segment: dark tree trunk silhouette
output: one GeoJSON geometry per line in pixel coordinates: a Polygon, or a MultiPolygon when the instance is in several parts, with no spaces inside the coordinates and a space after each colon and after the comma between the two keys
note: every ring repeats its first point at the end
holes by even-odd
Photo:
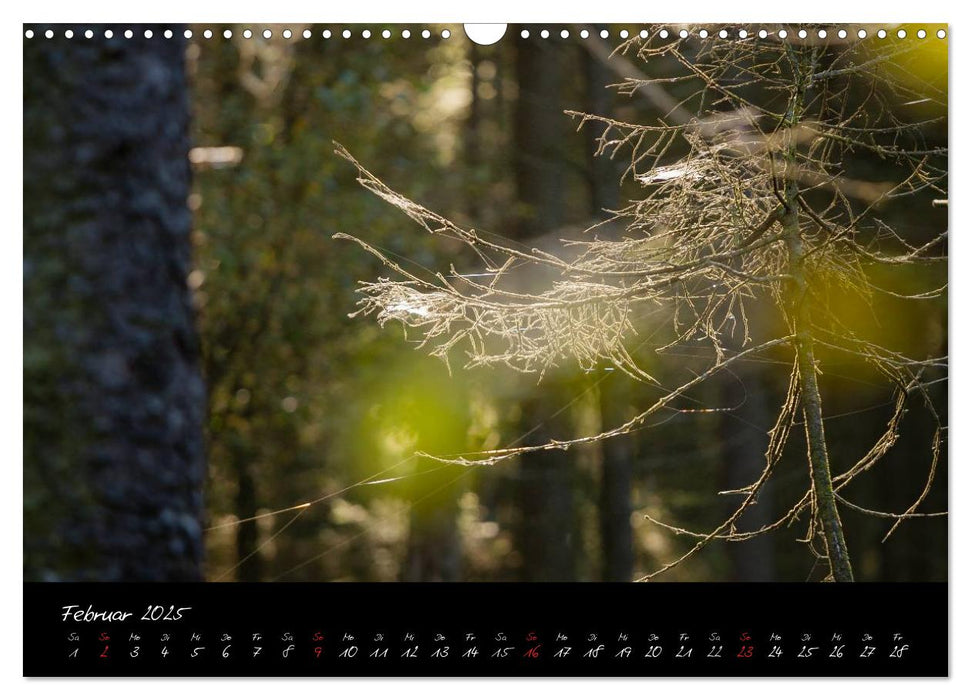
{"type": "MultiPolygon", "coordinates": [[[[633,576],[633,534],[631,524],[631,492],[633,476],[634,445],[629,436],[620,436],[598,444],[601,454],[601,477],[599,511],[603,579],[607,581],[630,581],[633,576]]],[[[596,130],[584,128],[591,215],[599,221],[607,209],[616,209],[619,202],[620,165],[618,161],[597,155],[596,130]]],[[[613,112],[614,93],[606,87],[614,81],[614,75],[603,62],[588,51],[582,51],[581,58],[586,90],[586,112],[593,114],[608,114],[613,112]]],[[[602,426],[607,430],[630,419],[631,389],[625,377],[607,377],[600,385],[600,407],[602,426]]]]}
{"type": "Polygon", "coordinates": [[[562,146],[567,134],[568,121],[564,114],[563,76],[564,70],[562,58],[555,48],[536,39],[521,39],[516,42],[516,75],[518,94],[515,110],[515,176],[518,198],[524,209],[518,217],[518,228],[521,234],[536,235],[562,226],[565,216],[565,169],[562,160],[562,146]]]}
{"type": "MultiPolygon", "coordinates": [[[[606,209],[616,209],[619,203],[619,183],[623,170],[622,161],[596,154],[598,131],[594,128],[586,126],[583,130],[585,141],[585,149],[587,157],[586,169],[590,194],[591,214],[599,220],[603,216],[606,209]]],[[[602,60],[588,51],[582,51],[580,55],[585,82],[585,111],[590,114],[609,114],[615,111],[615,102],[614,91],[608,87],[616,81],[616,74],[606,66],[602,60]]],[[[595,29],[599,32],[600,24],[595,29]]]]}
{"type": "MultiPolygon", "coordinates": [[[[574,530],[575,508],[573,486],[575,471],[573,459],[569,454],[556,451],[541,451],[521,456],[519,469],[521,522],[518,534],[519,547],[523,562],[522,579],[528,581],[571,581],[576,577],[578,543],[574,530]]],[[[550,417],[558,408],[550,396],[563,397],[560,392],[530,398],[523,402],[522,413],[526,425],[530,428],[540,426],[529,437],[530,443],[543,443],[554,437],[550,429],[563,423],[550,417]]]]}
{"type": "MultiPolygon", "coordinates": [[[[719,465],[721,472],[723,490],[739,489],[756,482],[765,466],[765,452],[768,444],[767,431],[773,420],[765,393],[765,383],[759,365],[741,364],[731,378],[727,378],[720,386],[720,405],[736,410],[720,414],[718,428],[720,451],[719,465]]],[[[743,542],[733,542],[726,545],[730,563],[728,578],[735,581],[752,582],[775,580],[776,571],[772,537],[757,537],[743,542]]],[[[770,482],[761,488],[756,505],[751,506],[738,521],[739,530],[756,530],[772,521],[775,514],[772,495],[773,486],[770,482]]],[[[724,496],[731,501],[725,504],[726,514],[733,512],[741,502],[741,497],[724,496]]],[[[743,350],[739,341],[728,345],[735,352],[743,350]]],[[[758,320],[750,318],[750,324],[758,320]]]]}
{"type": "Polygon", "coordinates": [[[235,504],[237,516],[240,520],[236,535],[236,554],[238,566],[234,573],[238,581],[261,581],[263,571],[263,560],[259,548],[259,522],[255,519],[259,502],[256,476],[254,472],[254,456],[250,447],[242,437],[233,435],[229,440],[231,447],[231,467],[236,476],[237,488],[235,504]]]}
{"type": "Polygon", "coordinates": [[[480,81],[478,75],[479,70],[480,54],[479,46],[474,42],[470,42],[468,58],[471,67],[469,84],[471,99],[468,116],[466,120],[464,134],[464,153],[465,157],[464,170],[467,181],[466,188],[466,210],[469,216],[473,220],[480,216],[479,198],[476,191],[478,172],[480,165],[480,126],[482,119],[482,108],[478,93],[480,81]]]}
{"type": "MultiPolygon", "coordinates": [[[[408,532],[408,548],[400,577],[406,581],[458,581],[462,579],[462,541],[459,535],[459,498],[465,486],[465,480],[461,474],[447,469],[434,469],[434,464],[420,458],[415,467],[416,473],[409,485],[411,497],[408,532]]],[[[434,454],[448,454],[455,451],[457,445],[441,439],[437,434],[421,438],[417,449],[434,454]]],[[[460,401],[455,401],[453,408],[455,415],[461,415],[460,401]]]]}
{"type": "MultiPolygon", "coordinates": [[[[562,58],[554,48],[537,39],[516,41],[516,73],[518,92],[515,113],[515,176],[518,199],[522,208],[517,214],[516,228],[522,237],[539,235],[563,225],[565,216],[565,181],[561,150],[568,122],[564,116],[562,87],[564,67],[562,58]]],[[[576,574],[576,539],[574,535],[573,454],[558,451],[526,454],[521,457],[519,471],[521,520],[518,537],[524,567],[523,579],[535,581],[572,580],[576,574]]],[[[524,444],[543,442],[552,437],[562,437],[563,419],[553,417],[561,406],[549,397],[563,397],[553,376],[549,374],[522,407],[523,432],[543,426],[525,438],[524,444]]]]}
{"type": "Polygon", "coordinates": [[[413,505],[411,512],[407,554],[402,579],[408,581],[461,581],[461,544],[458,534],[457,518],[458,514],[457,501],[460,489],[454,484],[433,483],[431,498],[413,505]]]}
{"type": "Polygon", "coordinates": [[[201,577],[204,453],[202,428],[205,394],[198,366],[198,347],[186,277],[190,268],[187,133],[188,111],[181,30],[171,39],[162,38],[163,27],[152,27],[154,37],[103,38],[104,28],[95,28],[94,40],[56,38],[28,41],[24,49],[24,439],[24,575],[27,580],[193,580],[201,577]]]}
{"type": "MultiPolygon", "coordinates": [[[[603,567],[602,576],[605,581],[630,581],[633,576],[634,557],[633,544],[631,492],[633,479],[634,445],[629,435],[615,437],[600,443],[602,467],[599,505],[603,567]]],[[[604,427],[608,429],[621,424],[631,417],[631,393],[625,377],[610,377],[600,386],[600,409],[604,427]]]]}

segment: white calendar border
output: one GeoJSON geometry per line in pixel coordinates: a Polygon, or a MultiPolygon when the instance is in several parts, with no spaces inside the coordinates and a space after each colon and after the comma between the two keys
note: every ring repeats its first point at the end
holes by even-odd
{"type": "MultiPolygon", "coordinates": [[[[560,699],[585,698],[606,692],[619,698],[718,695],[795,700],[816,700],[819,694],[879,694],[879,699],[906,698],[928,691],[943,697],[967,697],[971,675],[971,600],[952,591],[968,589],[968,517],[961,506],[971,505],[967,468],[971,462],[971,372],[968,368],[971,320],[971,247],[964,241],[971,218],[962,214],[964,173],[968,171],[967,138],[960,129],[952,129],[949,145],[959,156],[950,163],[951,230],[950,255],[959,262],[952,268],[950,296],[951,354],[958,361],[950,379],[950,423],[959,427],[949,435],[951,511],[950,522],[951,680],[733,680],[583,680],[364,680],[236,679],[155,681],[117,679],[95,680],[22,680],[22,401],[22,237],[11,233],[22,230],[22,82],[21,23],[86,21],[139,22],[169,21],[220,22],[243,18],[252,22],[325,21],[330,24],[345,22],[644,22],[875,22],[952,21],[948,35],[959,34],[951,46],[950,84],[967,85],[969,53],[962,46],[960,32],[971,27],[955,3],[931,3],[819,0],[792,5],[784,3],[695,0],[689,3],[617,2],[613,4],[569,1],[527,7],[521,0],[397,2],[346,3],[279,0],[248,7],[231,1],[168,0],[150,7],[121,1],[83,3],[49,0],[40,4],[5,3],[0,47],[9,70],[3,117],[6,141],[2,190],[6,195],[0,298],[11,341],[0,347],[0,369],[4,390],[0,426],[10,459],[4,460],[3,551],[4,576],[0,580],[8,615],[17,621],[0,627],[0,665],[3,684],[19,697],[73,699],[80,695],[170,700],[174,694],[232,693],[233,700],[256,700],[281,691],[293,697],[325,695],[356,700],[378,694],[388,698],[453,698],[491,700],[508,692],[527,699],[539,694],[560,699]]],[[[967,125],[970,88],[964,87],[950,94],[951,124],[967,125]]]]}

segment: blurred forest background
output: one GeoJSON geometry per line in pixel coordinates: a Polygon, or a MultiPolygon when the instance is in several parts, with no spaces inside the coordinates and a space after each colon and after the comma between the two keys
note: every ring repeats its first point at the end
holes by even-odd
{"type": "MultiPolygon", "coordinates": [[[[574,109],[641,124],[654,123],[685,97],[678,82],[624,97],[606,86],[656,68],[611,55],[622,27],[589,27],[591,37],[541,37],[539,27],[510,26],[502,42],[477,47],[455,25],[445,40],[439,27],[411,27],[409,39],[382,37],[383,25],[322,39],[323,26],[288,25],[293,37],[243,38],[240,25],[231,39],[203,37],[201,26],[185,44],[190,114],[192,263],[187,276],[201,342],[201,365],[206,386],[205,579],[215,581],[526,580],[629,581],[678,558],[693,542],[648,523],[644,515],[702,533],[722,522],[741,497],[716,493],[748,484],[761,472],[769,429],[787,388],[789,360],[767,353],[691,393],[696,406],[733,406],[733,411],[663,414],[653,425],[624,437],[564,452],[541,452],[483,469],[444,465],[412,457],[415,451],[450,454],[591,434],[624,421],[643,407],[642,387],[607,367],[583,373],[568,365],[542,379],[501,369],[452,369],[421,351],[395,326],[347,316],[357,308],[356,283],[388,274],[372,256],[331,235],[342,230],[360,237],[390,257],[436,270],[475,273],[481,264],[463,248],[434,238],[355,183],[355,169],[333,154],[336,140],[393,189],[460,224],[528,248],[554,246],[560,238],[583,238],[585,229],[643,190],[637,182],[620,182],[624,159],[594,158],[596,130],[563,113],[574,109]]],[[[908,520],[881,544],[892,522],[843,508],[843,521],[858,580],[944,580],[947,576],[947,518],[908,520]]],[[[820,377],[833,470],[855,463],[885,428],[892,406],[891,389],[872,367],[834,354],[820,377]]],[[[672,581],[817,581],[825,572],[802,543],[806,522],[742,543],[717,542],[658,579],[672,581]]],[[[906,414],[899,441],[880,465],[846,492],[855,503],[894,512],[904,511],[924,488],[933,426],[919,410],[906,414]]],[[[861,328],[914,357],[947,355],[946,303],[888,300],[878,310],[849,309],[861,328]]],[[[743,525],[753,528],[780,517],[809,484],[801,433],[743,525]]],[[[666,367],[691,368],[698,357],[652,351],[671,337],[667,310],[646,308],[636,320],[639,363],[663,378],[666,367]]],[[[885,207],[879,215],[918,242],[947,229],[947,208],[932,207],[928,197],[885,207]]],[[[907,74],[946,92],[947,42],[927,39],[907,74]]],[[[860,155],[852,167],[859,193],[890,178],[879,157],[860,155]]],[[[947,510],[947,473],[941,468],[923,510],[947,510]]],[[[938,288],[947,269],[930,266],[915,271],[910,289],[938,288]]],[[[947,146],[947,119],[927,122],[926,141],[947,146]]],[[[933,388],[946,408],[946,381],[933,388]]]]}
{"type": "MultiPolygon", "coordinates": [[[[193,41],[188,48],[196,149],[235,149],[230,162],[198,158],[193,196],[195,268],[191,276],[201,324],[209,397],[209,485],[208,576],[217,580],[629,580],[671,560],[690,543],[645,522],[644,514],[700,532],[719,522],[738,499],[715,492],[748,484],[760,471],[769,429],[788,374],[769,359],[696,393],[703,405],[740,407],[731,413],[673,414],[656,427],[581,450],[522,456],[519,464],[469,470],[408,459],[416,449],[445,454],[586,434],[623,421],[639,408],[638,387],[621,373],[564,371],[537,384],[535,376],[490,369],[454,371],[412,347],[397,329],[346,317],[355,307],[354,283],[387,273],[356,247],[329,238],[337,230],[359,235],[394,259],[409,259],[433,270],[475,271],[476,261],[457,245],[450,249],[355,184],[355,171],[333,155],[334,139],[397,191],[462,224],[541,248],[560,238],[575,238],[630,195],[619,186],[622,159],[593,158],[595,130],[563,115],[569,109],[604,114],[632,123],[652,123],[667,106],[640,94],[621,98],[606,86],[632,75],[627,58],[608,59],[621,27],[608,27],[614,43],[600,39],[598,26],[589,39],[540,39],[540,27],[510,29],[498,45],[477,47],[460,33],[423,40],[416,26],[410,39],[360,38],[322,40],[317,26],[312,40],[193,41]],[[354,488],[306,509],[245,522],[236,522],[334,493],[380,472],[374,479],[409,478],[354,488]]],[[[911,521],[880,545],[887,522],[846,511],[845,526],[861,580],[918,580],[946,578],[946,520],[911,521]]],[[[869,367],[839,357],[823,379],[833,464],[853,463],[866,443],[882,431],[890,408],[890,391],[869,367]]],[[[814,558],[797,542],[802,525],[749,542],[717,545],[666,576],[675,580],[812,580],[814,558]]],[[[878,474],[853,490],[854,500],[903,510],[924,485],[930,427],[919,424],[919,410],[878,474]]],[[[881,319],[896,341],[922,354],[946,354],[946,309],[905,302],[881,319]]],[[[801,492],[808,480],[798,452],[755,511],[767,522],[779,516],[788,490],[801,492]]],[[[946,212],[926,204],[881,214],[929,236],[946,228],[946,212]]],[[[940,479],[926,508],[946,510],[946,479],[940,479]]],[[[940,70],[941,48],[930,45],[927,71],[940,70]]],[[[884,181],[876,158],[860,181],[884,181]]],[[[934,125],[931,141],[946,144],[946,122],[934,125]]],[[[656,311],[645,333],[668,333],[656,311]]],[[[660,356],[646,364],[691,362],[690,358],[660,356]]]]}

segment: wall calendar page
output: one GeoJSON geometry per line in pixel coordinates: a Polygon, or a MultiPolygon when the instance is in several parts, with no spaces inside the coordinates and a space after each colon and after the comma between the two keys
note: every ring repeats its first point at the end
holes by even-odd
{"type": "Polygon", "coordinates": [[[23,675],[30,677],[666,677],[948,677],[948,501],[948,24],[631,23],[545,24],[23,24],[23,675]]]}

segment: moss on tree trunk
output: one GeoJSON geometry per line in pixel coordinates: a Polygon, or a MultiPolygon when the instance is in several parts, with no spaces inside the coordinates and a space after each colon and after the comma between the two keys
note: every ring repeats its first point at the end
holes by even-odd
{"type": "Polygon", "coordinates": [[[794,347],[796,352],[808,453],[816,512],[820,520],[832,577],[836,581],[853,581],[853,573],[838,511],[831,475],[822,414],[822,402],[817,380],[803,242],[798,223],[798,190],[790,179],[785,194],[787,206],[782,220],[789,257],[792,282],[792,319],[795,334],[794,347]]]}
{"type": "Polygon", "coordinates": [[[154,37],[104,38],[104,27],[94,27],[94,40],[57,38],[24,43],[24,524],[24,575],[26,580],[189,580],[201,577],[204,389],[198,366],[198,346],[187,282],[190,261],[189,232],[188,110],[180,30],[170,39],[162,38],[163,27],[152,27],[154,37]]]}

